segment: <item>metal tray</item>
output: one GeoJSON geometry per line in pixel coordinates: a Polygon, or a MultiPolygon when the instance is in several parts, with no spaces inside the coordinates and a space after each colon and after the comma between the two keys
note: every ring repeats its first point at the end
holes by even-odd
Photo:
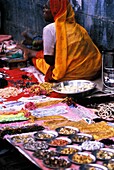
{"type": "Polygon", "coordinates": [[[73,94],[80,96],[82,96],[89,95],[94,88],[95,90],[96,84],[91,81],[85,80],[72,80],[70,81],[66,81],[54,84],[52,88],[53,90],[54,91],[58,93],[62,94],[75,95],[73,94]]]}

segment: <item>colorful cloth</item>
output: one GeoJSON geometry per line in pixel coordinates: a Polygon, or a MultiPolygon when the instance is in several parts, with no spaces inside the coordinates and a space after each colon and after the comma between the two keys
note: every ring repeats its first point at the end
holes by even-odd
{"type": "MultiPolygon", "coordinates": [[[[100,71],[102,62],[101,54],[96,46],[93,42],[92,40],[85,29],[75,21],[75,14],[68,0],[50,0],[50,8],[52,13],[54,17],[56,30],[56,39],[55,66],[52,72],[52,79],[59,81],[71,80],[80,79],[93,79],[96,75],[100,71]]],[[[45,70],[39,70],[42,71],[45,75],[48,69],[49,71],[49,65],[42,61],[38,59],[36,62],[37,68],[39,68],[43,68],[43,66],[45,70]],[[44,65],[41,67],[41,63],[42,64],[44,65]],[[46,68],[45,65],[46,64],[46,68]]],[[[47,77],[46,80],[48,79],[47,77]]]]}
{"type": "Polygon", "coordinates": [[[4,41],[7,41],[13,38],[12,37],[11,35],[0,35],[0,43],[4,41]]]}

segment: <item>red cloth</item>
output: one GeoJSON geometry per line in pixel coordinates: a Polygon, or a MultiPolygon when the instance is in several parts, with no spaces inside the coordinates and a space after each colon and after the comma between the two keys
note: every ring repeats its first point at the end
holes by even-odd
{"type": "Polygon", "coordinates": [[[49,96],[49,97],[56,98],[64,98],[68,96],[65,94],[60,94],[56,92],[51,92],[49,96]]]}
{"type": "MultiPolygon", "coordinates": [[[[4,69],[5,68],[0,68],[0,72],[1,72],[9,76],[9,78],[7,76],[6,80],[10,80],[8,79],[15,81],[20,80],[22,80],[26,83],[28,80],[24,79],[22,77],[22,75],[28,75],[28,76],[31,80],[28,81],[37,82],[39,81],[34,77],[35,76],[31,73],[29,73],[19,69],[19,68],[14,69],[10,70],[4,69]]],[[[14,86],[13,83],[12,85],[10,81],[8,85],[9,86],[14,86]]]]}
{"type": "MultiPolygon", "coordinates": [[[[5,78],[7,79],[6,80],[8,81],[8,87],[16,87],[18,88],[20,83],[22,82],[24,86],[25,85],[26,85],[27,82],[38,83],[38,81],[34,76],[32,73],[30,73],[23,71],[18,68],[12,70],[8,70],[3,68],[0,68],[0,72],[4,73],[5,74],[9,76],[5,78]],[[26,75],[30,78],[27,80],[28,79],[23,79],[22,76],[22,75],[26,75]]],[[[19,95],[14,97],[12,96],[8,98],[7,97],[7,101],[10,101],[17,100],[22,97],[29,97],[29,95],[23,92],[19,94],[17,94],[19,95]]]]}
{"type": "Polygon", "coordinates": [[[61,17],[61,13],[62,15],[66,10],[66,8],[68,4],[68,0],[50,0],[50,8],[53,16],[56,21],[56,17],[57,19],[60,15],[61,17]]]}
{"type": "MultiPolygon", "coordinates": [[[[30,73],[20,70],[19,68],[11,70],[7,70],[3,68],[0,68],[0,72],[1,72],[9,76],[10,77],[5,79],[8,80],[8,86],[11,87],[15,87],[15,83],[22,80],[24,81],[24,83],[30,82],[39,83],[37,79],[36,79],[32,73],[30,73]],[[28,75],[31,79],[32,80],[28,80],[22,79],[22,75],[28,75]]],[[[17,100],[22,97],[30,97],[29,94],[27,94],[23,92],[19,94],[17,94],[19,95],[14,97],[12,96],[8,98],[7,97],[7,101],[13,101],[17,100]]],[[[59,98],[63,98],[68,96],[64,94],[55,93],[57,92],[53,92],[49,94],[49,97],[59,98]]],[[[18,83],[17,84],[18,86],[18,83]]]]}

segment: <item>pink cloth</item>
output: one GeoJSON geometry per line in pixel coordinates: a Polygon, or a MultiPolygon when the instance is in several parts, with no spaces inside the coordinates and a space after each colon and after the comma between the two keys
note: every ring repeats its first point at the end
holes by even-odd
{"type": "Polygon", "coordinates": [[[12,37],[11,35],[0,35],[0,43],[4,41],[7,41],[13,38],[12,37]]]}

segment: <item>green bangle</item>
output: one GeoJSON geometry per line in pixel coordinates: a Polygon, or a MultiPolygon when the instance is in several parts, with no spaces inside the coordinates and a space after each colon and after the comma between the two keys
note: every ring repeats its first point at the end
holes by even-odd
{"type": "Polygon", "coordinates": [[[36,42],[37,41],[33,40],[32,45],[35,46],[36,42]]]}

